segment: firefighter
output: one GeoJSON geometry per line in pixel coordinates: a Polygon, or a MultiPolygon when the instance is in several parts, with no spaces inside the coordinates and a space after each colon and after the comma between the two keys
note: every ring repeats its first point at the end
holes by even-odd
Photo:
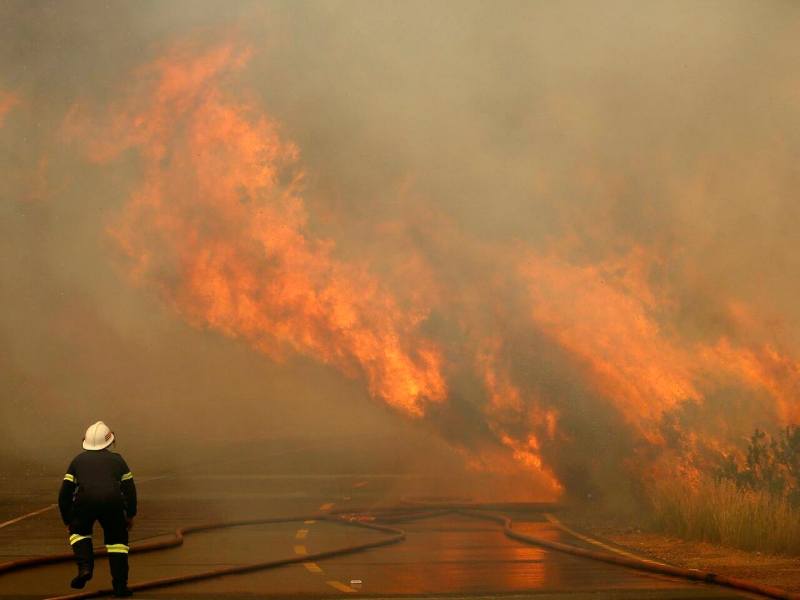
{"type": "Polygon", "coordinates": [[[69,542],[74,552],[78,568],[78,574],[71,582],[71,588],[82,589],[93,574],[94,558],[92,539],[93,523],[98,520],[103,529],[115,597],[127,597],[133,594],[127,587],[128,573],[128,531],[132,526],[137,509],[137,499],[133,476],[124,459],[119,454],[109,451],[115,441],[115,435],[105,423],[99,421],[87,428],[82,445],[85,451],[76,456],[71,462],[63,479],[58,501],[61,517],[69,532],[69,542]]]}

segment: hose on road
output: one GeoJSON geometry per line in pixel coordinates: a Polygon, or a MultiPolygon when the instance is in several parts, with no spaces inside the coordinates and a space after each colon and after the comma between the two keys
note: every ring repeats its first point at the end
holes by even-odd
{"type": "MultiPolygon", "coordinates": [[[[153,552],[183,545],[184,536],[199,532],[252,525],[275,524],[311,520],[322,520],[349,526],[360,527],[389,534],[386,538],[366,543],[338,548],[332,550],[282,559],[228,567],[191,574],[150,580],[131,584],[130,589],[137,591],[153,589],[230,575],[251,572],[311,561],[318,561],[398,543],[406,539],[405,531],[388,525],[455,513],[467,517],[491,521],[501,525],[506,536],[516,541],[588,559],[672,577],[722,586],[780,600],[800,600],[800,595],[750,581],[716,574],[700,570],[677,567],[646,560],[596,551],[532,536],[514,530],[512,519],[507,515],[490,511],[500,508],[516,508],[508,506],[456,503],[417,502],[405,501],[401,506],[376,509],[345,509],[328,513],[280,518],[252,519],[201,524],[176,529],[171,539],[137,544],[131,547],[131,553],[153,552]]],[[[0,574],[50,564],[74,560],[72,553],[62,553],[13,561],[0,564],[0,574]]],[[[111,594],[112,590],[104,589],[54,597],[47,600],[73,600],[102,597],[111,594]]],[[[99,556],[106,554],[105,550],[98,549],[95,554],[99,556]]]]}
{"type": "MultiPolygon", "coordinates": [[[[390,534],[388,537],[375,541],[282,559],[227,567],[186,575],[162,578],[132,584],[128,587],[134,591],[148,590],[225,576],[263,570],[350,554],[402,542],[405,538],[405,532],[400,529],[327,515],[314,514],[284,518],[251,519],[236,521],[210,523],[176,529],[172,539],[145,543],[131,548],[132,553],[150,552],[174,547],[182,545],[185,535],[206,531],[243,526],[285,523],[312,520],[326,520],[349,526],[361,527],[390,534]]],[[[112,590],[104,589],[48,598],[47,600],[73,600],[102,597],[112,594],[112,590]]],[[[49,562],[62,562],[63,558],[56,561],[49,557],[40,557],[45,559],[50,558],[49,562]]],[[[34,566],[34,559],[30,559],[26,566],[34,566]]],[[[98,551],[95,555],[103,555],[106,551],[98,551]]],[[[72,555],[66,554],[67,559],[72,560],[72,555]]]]}
{"type": "Polygon", "coordinates": [[[550,549],[580,557],[648,572],[713,584],[780,600],[800,600],[800,596],[781,589],[748,580],[721,575],[706,571],[672,566],[652,561],[590,550],[521,533],[513,530],[511,520],[508,516],[460,509],[456,512],[464,515],[500,523],[506,536],[517,541],[550,549]]]}

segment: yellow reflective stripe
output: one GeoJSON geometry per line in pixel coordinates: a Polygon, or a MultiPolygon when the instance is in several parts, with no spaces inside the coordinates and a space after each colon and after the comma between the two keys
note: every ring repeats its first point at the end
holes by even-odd
{"type": "Polygon", "coordinates": [[[132,472],[128,472],[121,476],[121,481],[125,481],[128,480],[133,479],[133,475],[132,472]]]}
{"type": "Polygon", "coordinates": [[[107,544],[106,547],[108,553],[123,553],[127,554],[129,551],[129,547],[124,544],[107,544]]]}
{"type": "Polygon", "coordinates": [[[67,473],[64,477],[64,480],[72,483],[76,483],[76,478],[71,474],[67,473]]]}
{"type": "Polygon", "coordinates": [[[91,539],[92,535],[85,535],[74,534],[70,535],[69,540],[70,545],[72,545],[84,539],[91,539]]]}

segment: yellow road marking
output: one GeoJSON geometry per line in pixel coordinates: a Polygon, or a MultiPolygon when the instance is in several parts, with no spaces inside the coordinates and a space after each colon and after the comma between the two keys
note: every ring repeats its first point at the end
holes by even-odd
{"type": "Polygon", "coordinates": [[[354,484],[353,483],[353,488],[360,488],[364,487],[369,483],[366,481],[361,481],[354,484]]]}
{"type": "Polygon", "coordinates": [[[304,539],[307,537],[308,531],[307,529],[298,529],[295,536],[298,540],[304,539]]]}
{"type": "Polygon", "coordinates": [[[314,520],[306,520],[305,519],[304,524],[313,524],[317,522],[314,520]]]}
{"type": "Polygon", "coordinates": [[[295,554],[302,555],[307,555],[308,553],[307,549],[306,549],[305,545],[296,545],[295,544],[294,549],[295,554]]]}
{"type": "Polygon", "coordinates": [[[322,571],[321,567],[317,564],[314,562],[308,561],[302,563],[305,568],[310,572],[315,573],[321,573],[322,571]]]}
{"type": "Polygon", "coordinates": [[[329,503],[331,502],[323,504],[319,507],[320,510],[327,511],[331,509],[334,505],[334,503],[329,503]]]}
{"type": "Polygon", "coordinates": [[[545,513],[547,520],[569,534],[579,539],[602,548],[616,554],[635,559],[640,561],[663,565],[663,563],[642,557],[608,545],[600,541],[581,534],[566,526],[561,521],[551,514],[545,513]]]}
{"type": "Polygon", "coordinates": [[[327,581],[326,583],[332,587],[340,591],[345,592],[352,593],[357,592],[357,590],[345,584],[338,581],[327,581]]]}

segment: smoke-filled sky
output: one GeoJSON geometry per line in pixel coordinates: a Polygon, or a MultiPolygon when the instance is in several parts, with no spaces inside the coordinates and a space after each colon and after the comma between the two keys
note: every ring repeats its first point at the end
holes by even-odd
{"type": "Polygon", "coordinates": [[[4,2],[0,11],[0,166],[5,184],[0,207],[2,455],[46,462],[74,444],[87,424],[104,417],[130,440],[181,439],[189,445],[235,437],[308,436],[382,431],[402,444],[454,449],[468,469],[524,474],[532,496],[583,493],[671,468],[690,474],[718,453],[733,450],[755,426],[773,429],[800,420],[799,206],[795,199],[800,179],[800,8],[794,2],[306,2],[192,2],[4,2]]]}

